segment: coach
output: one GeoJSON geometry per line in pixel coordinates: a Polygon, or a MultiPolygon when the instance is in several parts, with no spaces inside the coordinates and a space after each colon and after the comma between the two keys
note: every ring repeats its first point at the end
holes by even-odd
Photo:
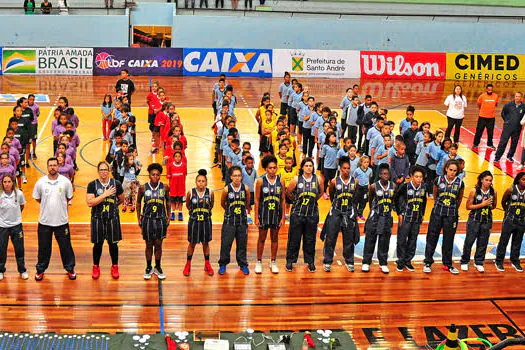
{"type": "Polygon", "coordinates": [[[63,266],[67,272],[70,280],[76,280],[76,274],[74,270],[75,264],[75,257],[71,243],[68,221],[68,203],[73,197],[73,190],[71,182],[65,177],[58,173],[58,159],[53,157],[48,159],[47,164],[48,174],[40,178],[36,183],[33,192],[33,196],[40,205],[40,212],[38,226],[38,262],[36,266],[36,270],[35,280],[40,281],[44,278],[44,272],[48,268],[52,251],[52,235],[55,234],[55,238],[59,246],[63,266]]]}
{"type": "Polygon", "coordinates": [[[507,155],[507,161],[514,162],[513,157],[519,140],[522,127],[520,122],[525,112],[525,106],[522,102],[523,94],[520,92],[515,92],[514,100],[505,104],[502,110],[501,115],[504,121],[502,134],[498,146],[494,161],[498,163],[506,149],[509,139],[511,139],[511,145],[507,155]]]}

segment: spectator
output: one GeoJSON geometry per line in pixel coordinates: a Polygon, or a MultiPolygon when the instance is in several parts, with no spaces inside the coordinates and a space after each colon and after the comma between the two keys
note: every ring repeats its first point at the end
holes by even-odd
{"type": "Polygon", "coordinates": [[[52,6],[51,2],[48,1],[50,0],[44,0],[41,5],[41,10],[42,14],[48,15],[51,14],[52,6]]]}
{"type": "Polygon", "coordinates": [[[35,1],[33,0],[24,0],[24,5],[23,3],[25,14],[34,14],[35,6],[36,8],[35,1]]]}
{"type": "Polygon", "coordinates": [[[467,101],[466,97],[462,93],[462,88],[460,85],[456,85],[452,94],[447,97],[444,103],[444,105],[448,107],[447,113],[446,114],[448,123],[447,128],[445,133],[445,137],[450,137],[453,127],[454,129],[454,142],[457,143],[459,142],[461,127],[464,117],[464,112],[467,107],[467,101]]]}
{"type": "MultiPolygon", "coordinates": [[[[113,8],[114,0],[105,0],[105,7],[108,8],[113,8]]],[[[169,0],[168,2],[170,2],[169,0]]]]}
{"type": "Polygon", "coordinates": [[[126,69],[122,69],[121,72],[121,79],[118,80],[115,87],[116,91],[120,98],[121,97],[127,97],[128,101],[128,103],[131,107],[132,100],[131,97],[135,90],[135,87],[133,82],[129,77],[129,71],[126,69]]]}

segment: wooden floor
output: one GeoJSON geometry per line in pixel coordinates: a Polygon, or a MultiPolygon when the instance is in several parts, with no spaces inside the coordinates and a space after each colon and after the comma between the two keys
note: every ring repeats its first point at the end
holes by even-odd
{"type": "MultiPolygon", "coordinates": [[[[112,91],[116,79],[97,77],[1,77],[2,93],[48,93],[51,103],[42,105],[40,142],[37,148],[39,158],[28,171],[29,183],[23,189],[29,202],[24,217],[26,236],[26,261],[29,271],[33,272],[36,261],[36,224],[38,217],[38,206],[30,197],[32,186],[45,169],[45,160],[51,152],[49,112],[58,96],[66,95],[80,118],[79,172],[76,179],[77,189],[70,215],[71,229],[79,276],[77,281],[69,281],[62,269],[56,245],[50,269],[43,282],[23,281],[17,277],[13,253],[10,246],[6,278],[0,284],[0,330],[41,332],[48,331],[65,332],[106,331],[149,332],[206,329],[240,330],[251,328],[263,330],[278,329],[347,329],[361,349],[379,343],[394,348],[422,346],[447,334],[445,326],[454,323],[461,325],[460,337],[477,337],[483,334],[492,341],[515,335],[522,336],[525,325],[525,297],[522,286],[523,276],[508,268],[506,274],[497,273],[489,261],[484,275],[472,271],[455,276],[440,270],[437,263],[431,276],[421,273],[422,264],[416,265],[417,272],[392,272],[387,276],[381,274],[376,265],[369,274],[350,273],[340,265],[335,265],[330,275],[321,271],[322,242],[317,245],[317,272],[311,275],[301,263],[293,274],[284,271],[284,255],[288,226],[280,231],[279,275],[272,275],[265,264],[264,274],[245,276],[232,263],[224,277],[204,275],[201,251],[197,247],[191,278],[182,277],[187,242],[185,223],[178,223],[170,228],[164,247],[163,267],[168,277],[163,283],[141,280],[144,267],[143,244],[134,214],[122,214],[124,239],[120,244],[121,280],[111,281],[106,248],[102,264],[103,275],[99,281],[91,281],[91,246],[89,239],[89,212],[85,202],[85,185],[97,176],[93,165],[103,158],[108,146],[101,141],[99,105],[104,94],[112,91]]],[[[222,186],[218,169],[212,168],[212,137],[210,128],[210,88],[215,78],[162,78],[161,82],[182,117],[188,141],[189,174],[186,186],[193,185],[195,171],[200,168],[211,168],[210,187],[219,190],[222,186]]],[[[362,94],[371,93],[380,105],[390,109],[389,119],[400,121],[407,104],[416,105],[416,119],[432,121],[433,129],[445,127],[443,100],[453,90],[453,82],[361,81],[362,94]]],[[[479,155],[471,150],[472,131],[476,122],[475,100],[483,88],[484,82],[463,83],[470,106],[465,120],[460,153],[466,160],[468,173],[465,183],[470,188],[475,182],[475,177],[483,168],[494,171],[496,189],[501,193],[512,181],[514,171],[511,164],[503,165],[502,169],[494,168],[483,147],[479,155]]],[[[251,141],[253,149],[257,149],[257,133],[253,115],[263,92],[270,91],[276,100],[279,79],[231,79],[239,102],[237,112],[242,140],[251,141]]],[[[146,164],[159,159],[148,155],[149,139],[146,124],[145,96],[150,83],[147,77],[134,78],[137,89],[133,111],[139,121],[139,151],[141,161],[146,164]]],[[[355,81],[318,79],[306,81],[316,99],[332,107],[338,107],[344,90],[355,81]]],[[[222,210],[215,210],[212,260],[217,267],[222,210]]],[[[503,100],[511,100],[513,92],[525,87],[516,83],[495,84],[495,90],[503,100]]],[[[257,232],[250,227],[248,258],[252,268],[255,261],[257,232]]],[[[0,111],[7,121],[13,104],[5,104],[0,111]]],[[[321,218],[327,212],[328,203],[321,200],[321,218]]],[[[336,261],[340,263],[341,247],[338,243],[336,261]]],[[[496,210],[495,219],[501,221],[502,211],[496,210]]],[[[498,232],[500,224],[496,223],[493,231],[498,232]]],[[[458,232],[466,232],[462,223],[458,232]]],[[[467,218],[464,210],[460,219],[467,218]]]]}

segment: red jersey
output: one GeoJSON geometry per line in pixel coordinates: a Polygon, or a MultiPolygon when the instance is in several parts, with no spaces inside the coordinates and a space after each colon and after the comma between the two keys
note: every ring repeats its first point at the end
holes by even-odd
{"type": "Polygon", "coordinates": [[[168,163],[167,170],[167,177],[169,180],[170,196],[175,197],[179,197],[185,196],[186,193],[185,182],[187,174],[187,163],[183,160],[180,164],[176,164],[172,161],[168,163]]]}
{"type": "Polygon", "coordinates": [[[161,111],[156,114],[156,115],[154,123],[155,126],[159,126],[160,128],[160,132],[159,130],[160,136],[162,141],[165,142],[168,140],[168,137],[171,125],[169,116],[165,113],[166,112],[161,111]]]}
{"type": "MultiPolygon", "coordinates": [[[[174,151],[172,147],[172,145],[167,145],[165,150],[164,153],[164,159],[166,160],[166,164],[173,162],[173,159],[174,151]]],[[[185,150],[183,149],[181,150],[182,156],[182,161],[186,163],[187,161],[185,154],[185,150]]]]}
{"type": "Polygon", "coordinates": [[[156,105],[158,109],[158,107],[160,100],[157,94],[153,92],[149,92],[148,96],[147,94],[148,113],[149,115],[154,114],[153,107],[156,105]]]}

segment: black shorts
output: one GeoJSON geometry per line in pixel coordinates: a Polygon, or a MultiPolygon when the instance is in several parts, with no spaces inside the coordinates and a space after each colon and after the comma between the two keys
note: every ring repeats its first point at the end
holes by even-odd
{"type": "Polygon", "coordinates": [[[281,102],[280,109],[280,115],[284,115],[283,116],[287,114],[288,110],[288,104],[283,102],[281,102]]]}
{"type": "Polygon", "coordinates": [[[292,107],[290,107],[288,108],[288,112],[289,124],[292,125],[297,125],[298,123],[298,118],[296,109],[292,107]]]}
{"type": "Polygon", "coordinates": [[[269,225],[259,225],[259,229],[266,230],[270,229],[271,230],[279,230],[280,227],[278,225],[274,225],[273,224],[269,225]]]}
{"type": "Polygon", "coordinates": [[[143,217],[142,222],[142,234],[145,241],[161,240],[166,238],[167,228],[167,218],[155,218],[143,217]]]}
{"type": "Polygon", "coordinates": [[[157,126],[153,125],[151,129],[152,133],[153,132],[159,133],[160,131],[160,126],[157,126]]]}
{"type": "Polygon", "coordinates": [[[110,243],[114,243],[118,242],[122,240],[122,235],[119,217],[118,213],[114,218],[110,220],[97,217],[91,217],[91,243],[100,243],[106,240],[110,243]]]}
{"type": "Polygon", "coordinates": [[[30,136],[29,134],[31,140],[37,140],[38,136],[38,124],[31,124],[30,132],[30,136]]]}
{"type": "Polygon", "coordinates": [[[153,131],[154,126],[155,114],[148,114],[148,118],[149,130],[152,131],[153,131]]]}
{"type": "Polygon", "coordinates": [[[211,218],[205,219],[207,220],[200,221],[190,218],[188,225],[188,242],[193,244],[206,243],[210,242],[212,239],[212,225],[211,218]]]}
{"type": "Polygon", "coordinates": [[[175,204],[179,203],[183,203],[184,201],[184,197],[182,196],[170,196],[170,202],[175,204]]]}

